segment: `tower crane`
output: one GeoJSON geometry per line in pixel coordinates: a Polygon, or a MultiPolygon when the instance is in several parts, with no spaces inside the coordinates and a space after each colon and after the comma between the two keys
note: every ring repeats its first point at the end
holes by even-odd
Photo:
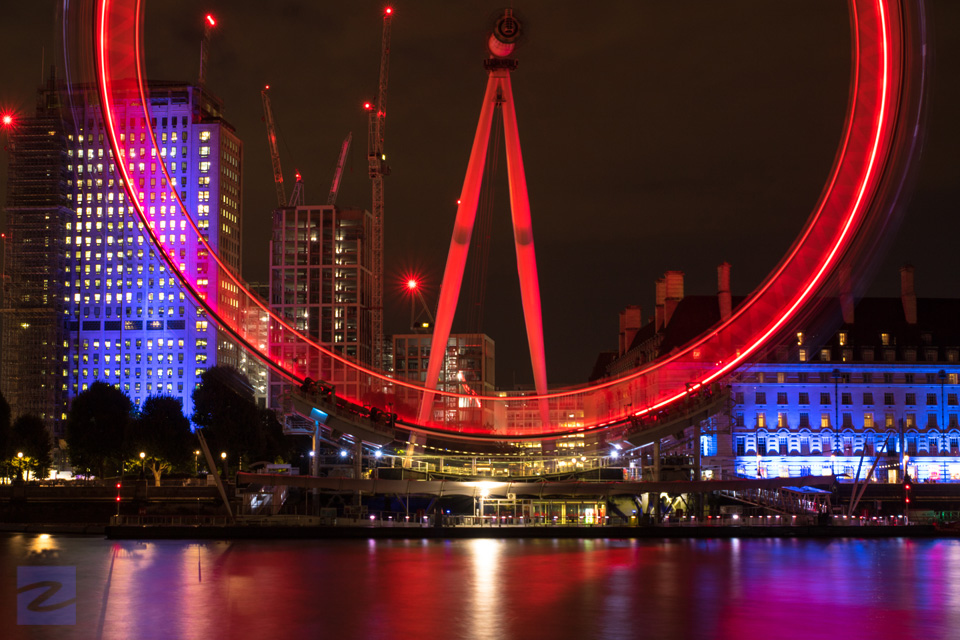
{"type": "Polygon", "coordinates": [[[343,142],[336,169],[327,201],[327,205],[335,205],[338,193],[343,171],[352,140],[352,132],[350,132],[343,142]]]}
{"type": "Polygon", "coordinates": [[[279,207],[283,207],[287,206],[287,202],[277,142],[276,130],[269,96],[268,92],[270,88],[267,84],[261,91],[265,123],[266,123],[268,144],[271,155],[277,201],[279,207]]]}
{"type": "Polygon", "coordinates": [[[203,35],[201,43],[201,57],[198,81],[198,86],[202,91],[205,85],[206,80],[207,64],[210,46],[211,35],[212,29],[216,26],[217,22],[215,18],[210,14],[206,14],[204,20],[204,26],[203,35]]]}
{"type": "Polygon", "coordinates": [[[383,15],[381,54],[377,97],[375,103],[368,103],[364,105],[369,115],[368,140],[368,162],[369,174],[372,184],[372,211],[373,223],[372,270],[373,280],[371,325],[373,345],[372,363],[375,367],[383,368],[383,213],[384,208],[383,187],[383,176],[390,174],[384,151],[384,137],[391,28],[393,13],[392,7],[385,7],[383,15]]]}

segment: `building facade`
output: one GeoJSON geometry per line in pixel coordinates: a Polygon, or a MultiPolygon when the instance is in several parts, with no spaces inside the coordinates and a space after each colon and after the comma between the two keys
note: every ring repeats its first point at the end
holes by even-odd
{"type": "MultiPolygon", "coordinates": [[[[129,199],[109,143],[92,87],[71,87],[71,110],[58,113],[62,129],[51,129],[59,151],[17,145],[12,151],[12,166],[32,165],[62,178],[63,210],[48,230],[47,242],[59,244],[47,251],[51,273],[47,303],[58,317],[56,332],[60,361],[56,369],[57,401],[47,410],[53,412],[54,433],[60,435],[70,400],[98,379],[121,388],[138,406],[148,396],[164,394],[182,398],[185,414],[192,415],[192,392],[206,368],[219,364],[238,367],[243,359],[239,350],[190,298],[160,257],[129,199]]],[[[161,243],[182,272],[195,279],[200,293],[222,313],[239,317],[238,293],[197,239],[189,233],[187,215],[175,202],[175,190],[209,243],[229,270],[238,274],[241,254],[241,217],[242,143],[231,126],[222,118],[223,104],[211,95],[184,83],[151,83],[148,124],[135,94],[123,99],[113,109],[132,189],[161,243]],[[150,128],[155,131],[159,155],[149,142],[150,128]]],[[[8,206],[8,223],[13,235],[38,226],[42,211],[8,206]]],[[[4,358],[28,358],[14,336],[5,331],[4,358]]],[[[64,90],[51,84],[40,92],[40,105],[53,105],[64,90]]],[[[5,365],[4,394],[34,383],[20,377],[14,381],[5,365]]],[[[24,124],[27,131],[55,119],[49,109],[39,108],[35,121],[24,124]]],[[[11,273],[27,273],[26,263],[11,250],[11,273]]],[[[11,200],[19,197],[11,185],[11,200]]]]}
{"type": "MultiPolygon", "coordinates": [[[[703,427],[699,443],[677,441],[661,444],[663,455],[688,454],[699,444],[701,467],[707,477],[798,477],[806,475],[835,475],[884,482],[901,482],[905,475],[922,482],[960,481],[960,323],[960,299],[916,299],[912,266],[901,270],[901,298],[866,298],[857,303],[834,299],[836,322],[795,332],[787,342],[771,347],[760,361],[741,367],[724,381],[730,388],[730,408],[703,427]]],[[[613,373],[649,361],[697,336],[723,316],[730,266],[720,267],[720,296],[680,296],[667,314],[655,314],[654,320],[641,325],[637,307],[621,316],[621,351],[600,357],[595,374],[613,373]]],[[[658,307],[664,302],[658,289],[658,307]]],[[[742,300],[734,298],[733,309],[742,300]]]]}
{"type": "MultiPolygon", "coordinates": [[[[466,395],[486,396],[495,394],[495,343],[488,335],[480,333],[453,334],[449,336],[437,385],[437,390],[466,395]]],[[[432,338],[430,333],[393,334],[391,341],[392,346],[394,374],[396,378],[415,382],[421,384],[425,383],[432,338]]],[[[465,397],[439,396],[434,397],[433,421],[454,426],[463,423],[482,424],[492,427],[494,422],[494,412],[490,407],[482,406],[480,401],[465,397]]],[[[401,387],[396,387],[397,402],[404,403],[407,414],[416,413],[420,396],[401,387]]]]}
{"type": "Polygon", "coordinates": [[[35,117],[23,120],[9,136],[9,179],[6,201],[7,229],[3,236],[2,343],[0,347],[0,369],[2,373],[2,392],[10,405],[12,417],[29,413],[41,417],[55,438],[63,437],[60,418],[67,398],[64,370],[69,360],[67,334],[64,321],[68,305],[68,289],[64,276],[66,264],[66,225],[74,219],[71,194],[73,177],[68,170],[68,142],[59,93],[50,87],[39,93],[35,117]]]}
{"type": "MultiPolygon", "coordinates": [[[[297,331],[326,348],[369,367],[372,360],[372,216],[368,211],[317,205],[281,208],[274,212],[273,236],[270,248],[270,304],[273,311],[287,320],[297,331]]],[[[328,382],[336,386],[338,394],[355,400],[361,396],[361,385],[354,372],[348,377],[332,358],[324,357],[307,345],[283,341],[279,331],[270,335],[270,352],[272,357],[293,363],[311,378],[328,382]]],[[[281,396],[290,385],[278,376],[271,374],[269,407],[282,408],[281,396]]]]}

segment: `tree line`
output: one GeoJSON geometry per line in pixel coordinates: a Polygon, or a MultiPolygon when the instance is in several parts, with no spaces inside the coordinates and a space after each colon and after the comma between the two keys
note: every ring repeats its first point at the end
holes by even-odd
{"type": "MultiPolygon", "coordinates": [[[[98,380],[73,399],[66,420],[66,450],[75,474],[108,477],[129,472],[149,471],[158,486],[163,474],[174,472],[194,473],[197,462],[198,438],[191,428],[191,420],[184,415],[181,399],[167,395],[149,396],[138,408],[120,388],[98,380]]],[[[227,452],[230,468],[247,468],[256,462],[289,460],[295,455],[296,441],[283,436],[282,427],[273,411],[258,407],[249,383],[244,375],[231,367],[219,366],[206,370],[192,396],[194,404],[193,423],[202,431],[211,451],[220,461],[220,452],[227,452]]],[[[16,473],[23,465],[36,477],[45,477],[52,461],[50,455],[52,443],[41,418],[27,414],[10,423],[10,407],[0,394],[0,454],[7,463],[8,473],[16,473]],[[24,458],[15,457],[21,451],[24,458]]]]}

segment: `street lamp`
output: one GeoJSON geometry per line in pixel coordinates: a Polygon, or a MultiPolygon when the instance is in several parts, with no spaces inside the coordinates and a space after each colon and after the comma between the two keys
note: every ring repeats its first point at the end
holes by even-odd
{"type": "Polygon", "coordinates": [[[17,453],[18,463],[18,474],[20,481],[24,480],[23,471],[23,455],[22,451],[17,453]]]}
{"type": "Polygon", "coordinates": [[[222,472],[224,480],[226,480],[227,476],[227,462],[226,464],[227,453],[225,452],[221,452],[221,457],[223,466],[223,470],[222,472]]]}
{"type": "Polygon", "coordinates": [[[198,457],[200,453],[199,449],[194,451],[195,457],[195,476],[199,476],[199,475],[198,457]]]}
{"type": "Polygon", "coordinates": [[[141,467],[140,480],[145,479],[145,452],[141,451],[139,454],[141,461],[141,467]]]}

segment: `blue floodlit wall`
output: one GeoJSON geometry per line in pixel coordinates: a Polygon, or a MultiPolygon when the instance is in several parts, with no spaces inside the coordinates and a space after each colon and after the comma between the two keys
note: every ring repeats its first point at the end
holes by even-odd
{"type": "MultiPolygon", "coordinates": [[[[98,380],[119,386],[138,406],[150,395],[166,394],[181,398],[186,416],[192,415],[192,392],[205,369],[220,363],[237,366],[238,349],[223,338],[177,283],[177,279],[157,256],[123,189],[97,105],[82,90],[75,95],[74,129],[67,137],[69,187],[74,217],[66,225],[66,289],[64,323],[67,358],[62,371],[63,389],[71,399],[98,380]]],[[[124,160],[144,172],[132,187],[155,223],[155,229],[185,272],[196,276],[212,297],[219,289],[217,269],[187,232],[188,221],[168,193],[174,187],[215,250],[234,269],[239,270],[240,222],[239,218],[241,147],[231,128],[218,115],[220,105],[191,86],[169,84],[151,88],[151,113],[161,158],[150,148],[148,126],[136,101],[117,107],[118,129],[129,154],[124,160]],[[168,186],[160,165],[165,162],[172,184],[168,186]],[[221,243],[221,236],[229,233],[229,243],[221,243]]]]}

